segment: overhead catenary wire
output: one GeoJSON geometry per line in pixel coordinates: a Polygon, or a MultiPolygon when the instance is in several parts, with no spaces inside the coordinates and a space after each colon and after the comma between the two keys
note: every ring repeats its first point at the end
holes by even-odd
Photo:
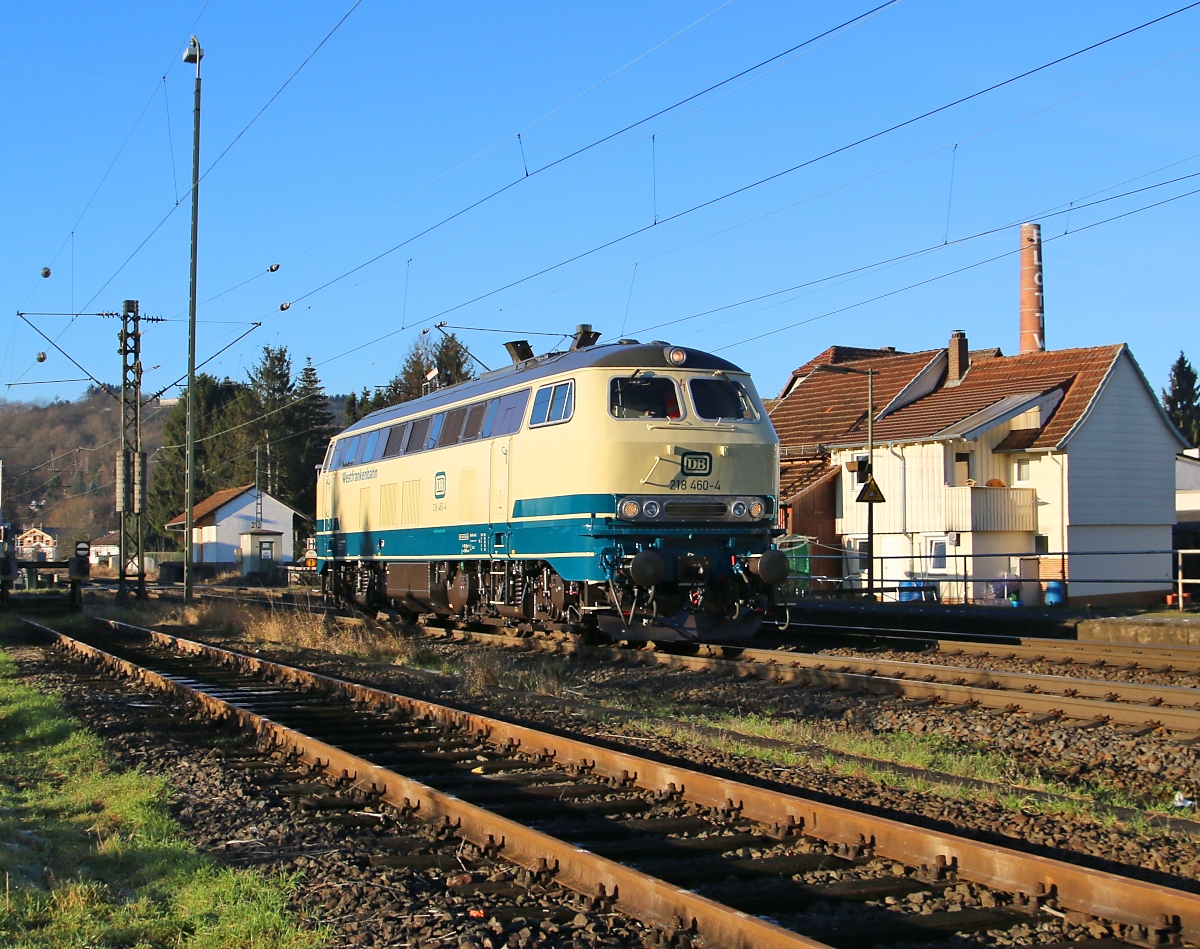
{"type": "MultiPolygon", "coordinates": [[[[160,83],[156,83],[154,88],[113,158],[102,175],[96,187],[88,199],[62,244],[48,265],[52,267],[83,220],[122,154],[158,92],[160,83]]],[[[185,34],[186,37],[190,37],[206,10],[211,0],[206,0],[185,34]]],[[[185,37],[168,62],[162,81],[166,81],[165,72],[169,71],[188,41],[185,37]]],[[[22,305],[26,304],[40,284],[39,280],[22,305]]]]}
{"type": "MultiPolygon", "coordinates": [[[[436,319],[620,244],[664,224],[678,220],[833,157],[944,112],[1124,38],[1200,6],[1200,0],[1189,4],[1002,80],[901,121],[794,165],[664,217],[656,222],[639,227],[467,300],[433,314],[430,319],[436,319]]],[[[303,300],[340,281],[390,254],[443,223],[466,212],[467,208],[434,225],[294,299],[292,304],[303,300]]],[[[483,202],[484,198],[469,207],[474,207],[483,202]]]]}
{"type": "Polygon", "coordinates": [[[459,209],[366,261],[293,300],[293,304],[309,297],[331,285],[341,281],[431,232],[451,222],[507,192],[527,179],[541,174],[697,99],[804,48],[865,21],[887,8],[896,5],[901,0],[888,0],[881,4],[739,72],[586,144],[532,170],[459,209]]]}
{"type": "MultiPolygon", "coordinates": [[[[716,348],[713,352],[720,352],[764,339],[813,322],[894,296],[1020,253],[1019,247],[907,285],[852,304],[848,305],[716,348]]],[[[1195,195],[1200,194],[1200,187],[1191,191],[1121,213],[1105,219],[1082,226],[1071,232],[1044,238],[1043,244],[1073,236],[1095,227],[1100,226],[1195,195]]]]}
{"type": "MultiPolygon", "coordinates": [[[[1091,207],[1184,181],[1200,178],[1200,171],[1097,200],[1085,202],[1081,199],[1023,216],[951,241],[945,241],[831,274],[682,317],[640,328],[634,333],[643,333],[681,324],[699,318],[850,276],[859,275],[933,253],[947,247],[961,245],[1008,230],[1027,220],[1044,219],[1067,214],[1069,219],[1071,211],[1091,207]]],[[[1092,192],[1087,198],[1103,192],[1092,192]]]]}
{"type": "MultiPolygon", "coordinates": [[[[827,317],[878,301],[946,278],[1010,256],[1019,252],[1018,248],[958,268],[875,296],[865,300],[829,311],[750,338],[715,349],[718,352],[764,338],[799,326],[818,321],[827,317]]],[[[1071,236],[1092,228],[1116,221],[1135,214],[1171,203],[1177,200],[1200,193],[1200,188],[1140,207],[1082,227],[1071,233],[1071,236]]],[[[197,441],[207,441],[248,426],[297,404],[306,397],[302,396],[261,415],[225,429],[205,436],[197,441]]],[[[957,239],[949,245],[940,244],[893,259],[897,260],[937,250],[943,247],[968,241],[1012,227],[1014,224],[1007,224],[967,238],[957,239]]],[[[322,365],[337,360],[392,336],[397,335],[400,331],[396,330],[369,342],[359,345],[315,365],[322,365]]],[[[1108,198],[1101,201],[1092,202],[1094,205],[1139,193],[1177,181],[1200,177],[1200,172],[1176,179],[1108,198]]],[[[880,266],[885,262],[879,262],[844,272],[844,274],[880,266]]],[[[753,299],[762,299],[780,293],[789,292],[783,289],[753,299]]],[[[1047,238],[1045,242],[1069,236],[1065,234],[1054,238],[1047,238]]],[[[809,281],[810,284],[834,278],[826,277],[816,281],[809,281]]],[[[742,304],[740,303],[717,309],[726,309],[742,304]]],[[[162,448],[180,448],[180,444],[162,448]]],[[[424,322],[432,322],[435,316],[424,322]]],[[[744,303],[753,301],[740,301],[744,303]]],[[[698,316],[707,314],[695,314],[698,316]]],[[[1064,213],[1060,211],[1053,213],[1064,213]]]]}
{"type": "MultiPolygon", "coordinates": [[[[199,177],[203,181],[267,110],[358,7],[363,0],[356,0],[351,7],[274,93],[209,165],[199,177]]],[[[191,193],[190,187],[120,265],[84,305],[85,310],[107,288],[162,227],[191,193]]]]}

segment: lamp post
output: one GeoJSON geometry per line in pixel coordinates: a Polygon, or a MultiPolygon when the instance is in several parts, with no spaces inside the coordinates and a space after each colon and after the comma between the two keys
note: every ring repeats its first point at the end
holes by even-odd
{"type": "MultiPolygon", "coordinates": [[[[818,370],[840,374],[866,375],[867,379],[868,410],[867,414],[868,468],[867,488],[874,488],[873,493],[878,495],[878,488],[874,485],[873,462],[874,447],[873,430],[873,380],[875,369],[860,369],[842,365],[821,364],[814,367],[814,371],[818,370]]],[[[868,504],[867,519],[867,587],[869,596],[873,600],[875,596],[874,569],[874,505],[883,498],[881,494],[877,497],[864,497],[861,493],[859,499],[868,504]]]]}
{"type": "Polygon", "coordinates": [[[201,83],[200,64],[204,53],[194,34],[183,57],[184,63],[195,63],[193,160],[192,191],[188,354],[188,376],[186,406],[186,476],[185,501],[184,599],[187,604],[193,603],[194,568],[193,563],[193,517],[195,474],[195,392],[197,273],[198,198],[199,176],[201,83]]]}

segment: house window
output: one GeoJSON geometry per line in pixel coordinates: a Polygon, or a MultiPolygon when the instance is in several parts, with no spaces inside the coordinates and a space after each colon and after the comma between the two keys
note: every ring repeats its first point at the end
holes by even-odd
{"type": "Polygon", "coordinates": [[[1025,484],[1030,481],[1031,461],[1030,457],[1017,456],[1014,462],[1014,475],[1013,479],[1015,484],[1025,484]]]}
{"type": "Polygon", "coordinates": [[[947,537],[929,538],[927,563],[929,572],[945,573],[948,569],[948,560],[947,556],[948,544],[947,537]]]}
{"type": "Polygon", "coordinates": [[[974,477],[974,452],[955,452],[954,486],[963,486],[974,477]]]}
{"type": "Polygon", "coordinates": [[[1037,534],[1034,539],[1035,554],[1042,556],[1049,554],[1050,550],[1049,539],[1048,535],[1037,534]]]}
{"type": "Polygon", "coordinates": [[[864,538],[852,538],[847,540],[846,547],[846,575],[862,574],[866,571],[868,563],[868,541],[864,538]]]}
{"type": "Polygon", "coordinates": [[[860,454],[855,456],[856,468],[856,482],[860,484],[864,484],[868,482],[870,475],[870,459],[868,454],[860,454]]]}

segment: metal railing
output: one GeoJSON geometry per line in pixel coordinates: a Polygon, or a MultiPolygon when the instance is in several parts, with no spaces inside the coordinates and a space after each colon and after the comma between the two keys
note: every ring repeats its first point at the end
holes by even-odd
{"type": "MultiPolygon", "coordinates": [[[[1182,611],[1191,597],[1186,588],[1200,584],[1200,561],[1186,562],[1184,558],[1200,558],[1200,550],[1174,549],[966,553],[948,545],[944,550],[872,556],[876,593],[884,600],[935,599],[942,602],[987,603],[1015,600],[1024,605],[1066,603],[1068,584],[1076,597],[1115,594],[1162,594],[1182,611]]],[[[865,596],[868,553],[811,542],[798,560],[793,552],[793,574],[786,589],[789,598],[865,596]]]]}

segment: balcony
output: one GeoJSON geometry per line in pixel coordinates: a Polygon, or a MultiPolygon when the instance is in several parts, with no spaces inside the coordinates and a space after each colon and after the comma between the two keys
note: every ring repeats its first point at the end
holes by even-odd
{"type": "Polygon", "coordinates": [[[946,488],[946,529],[950,531],[1006,531],[1037,532],[1036,490],[1029,488],[963,486],[946,488]]]}

